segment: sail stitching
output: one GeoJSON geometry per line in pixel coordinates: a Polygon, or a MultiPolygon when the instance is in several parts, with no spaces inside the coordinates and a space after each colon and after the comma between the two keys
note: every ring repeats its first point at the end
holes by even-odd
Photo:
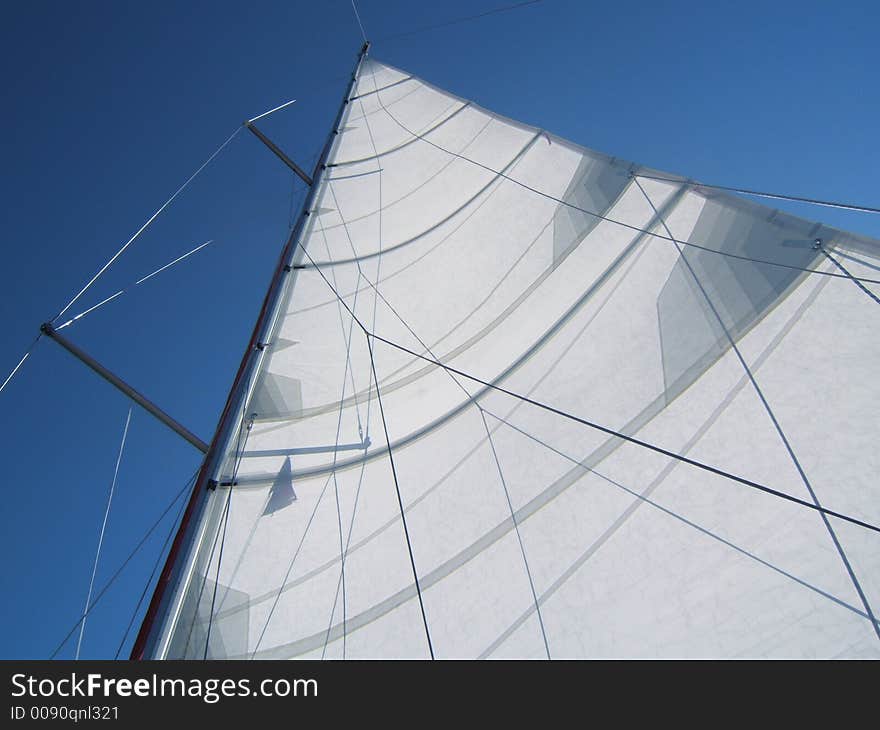
{"type": "MultiPolygon", "coordinates": [[[[321,656],[324,658],[330,638],[341,583],[343,607],[343,638],[342,655],[344,660],[346,655],[347,611],[345,589],[345,562],[350,544],[366,465],[365,460],[361,465],[346,542],[343,546],[341,517],[337,491],[337,516],[339,521],[340,553],[341,569],[321,656]]],[[[378,235],[379,253],[376,278],[380,277],[381,266],[383,209],[382,192],[382,168],[379,162],[375,160],[378,185],[378,235]]],[[[365,455],[369,440],[370,416],[372,401],[372,378],[368,378],[366,425],[366,437],[358,417],[358,428],[365,455]]],[[[357,256],[348,226],[337,200],[329,177],[328,184],[334,199],[339,216],[353,252],[357,256]]],[[[374,155],[378,155],[371,127],[365,113],[363,101],[359,101],[374,155]]],[[[358,261],[358,277],[355,287],[359,292],[361,279],[367,280],[358,261]]],[[[375,327],[377,297],[374,291],[372,314],[373,327],[375,327]]],[[[334,449],[333,464],[333,477],[335,486],[337,478],[335,469],[337,454],[334,449]]],[[[344,398],[344,392],[340,404],[340,423],[344,398]]],[[[376,86],[375,74],[371,73],[374,86],[376,86]]],[[[327,246],[328,258],[333,259],[327,246]]],[[[337,426],[337,448],[339,434],[337,426]]],[[[353,327],[354,319],[349,323],[353,327]]]]}
{"type": "MultiPolygon", "coordinates": [[[[431,658],[434,658],[433,647],[423,602],[421,594],[421,590],[410,538],[404,514],[404,510],[394,463],[391,445],[388,435],[387,425],[385,421],[384,409],[383,409],[373,355],[372,346],[368,338],[367,340],[368,347],[370,355],[370,365],[375,383],[377,400],[379,404],[383,425],[388,446],[389,460],[391,464],[401,515],[411,566],[416,587],[428,645],[431,658]]],[[[374,289],[373,324],[375,325],[376,306],[377,296],[379,293],[377,288],[364,273],[360,264],[357,260],[358,255],[352,239],[348,224],[343,214],[332,183],[328,181],[328,185],[349,244],[355,256],[358,273],[358,284],[361,278],[369,284],[374,289]]],[[[379,220],[380,226],[379,233],[380,237],[379,244],[380,255],[379,260],[379,265],[381,265],[381,254],[382,250],[381,233],[381,212],[382,206],[380,197],[379,206],[379,220]]],[[[324,647],[324,652],[330,637],[330,631],[332,627],[332,613],[331,616],[330,626],[328,626],[324,647]]],[[[351,309],[349,309],[353,321],[357,321],[360,327],[364,330],[363,326],[356,317],[351,309]]],[[[345,644],[344,640],[345,634],[345,614],[344,612],[343,635],[343,653],[345,644]]],[[[381,196],[381,180],[382,174],[380,170],[378,177],[379,181],[379,192],[381,196]]],[[[375,143],[372,136],[372,132],[370,130],[370,137],[375,153],[375,143]]],[[[372,399],[371,394],[368,398],[368,409],[371,404],[372,399]]],[[[353,510],[351,527],[352,529],[355,513],[353,510]]],[[[344,610],[345,598],[343,594],[343,612],[344,610]]],[[[344,560],[344,555],[346,551],[343,551],[341,560],[344,560]]],[[[349,543],[351,538],[351,528],[349,532],[349,543]]],[[[378,160],[376,160],[377,167],[380,167],[378,160]]],[[[334,612],[335,610],[335,599],[334,601],[334,612]]],[[[342,303],[348,308],[347,304],[342,303]]],[[[358,491],[360,487],[360,480],[359,484],[358,491]]],[[[301,248],[305,251],[305,247],[301,248]]],[[[365,463],[362,468],[363,471],[365,463]]]]}
{"type": "MultiPolygon", "coordinates": [[[[844,605],[854,611],[860,615],[867,616],[858,610],[848,605],[841,602],[841,605],[844,605]]],[[[492,415],[497,418],[499,418],[498,416],[488,411],[486,412],[489,412],[491,416],[492,415]]],[[[829,597],[833,600],[840,602],[839,599],[833,598],[835,597],[829,597]]],[[[430,584],[434,584],[432,583],[437,581],[434,580],[433,579],[430,584]]],[[[827,278],[826,280],[823,280],[823,285],[825,281],[826,282],[827,282],[827,278]]],[[[359,620],[358,625],[361,625],[361,622],[359,620]]],[[[795,576],[793,580],[798,580],[795,576]]],[[[414,332],[413,335],[417,337],[417,334],[416,336],[414,332]]],[[[745,382],[745,378],[744,377],[743,382],[745,382]]],[[[511,424],[507,423],[509,424],[507,425],[513,425],[511,424]]],[[[759,560],[761,559],[755,558],[759,560]]],[[[770,566],[773,567],[775,566],[770,566]]],[[[357,617],[360,618],[362,617],[357,617]]]]}
{"type": "MultiPolygon", "coordinates": [[[[512,505],[500,462],[480,405],[458,379],[451,373],[444,371],[463,392],[467,400],[473,403],[478,409],[492,450],[500,481],[515,528],[525,571],[530,585],[531,591],[539,617],[541,633],[548,659],[550,658],[550,651],[542,617],[537,602],[537,598],[529,565],[518,524],[514,515],[512,505]]],[[[431,349],[381,293],[376,285],[364,275],[364,279],[374,290],[374,305],[373,320],[371,331],[375,331],[375,308],[377,300],[381,298],[395,316],[427,352],[433,356],[431,349]]],[[[381,216],[382,206],[380,197],[379,207],[380,223],[380,252],[379,265],[381,265],[381,253],[382,249],[381,234],[381,216]]],[[[372,134],[368,124],[368,129],[375,153],[376,149],[372,134]]],[[[373,84],[377,87],[376,79],[373,72],[373,84]]],[[[377,266],[377,282],[380,278],[380,273],[377,266]]],[[[514,158],[515,162],[520,158],[519,154],[514,158]]],[[[381,194],[381,171],[380,173],[380,196],[381,194]]],[[[344,218],[343,225],[348,229],[344,218]]]]}
{"type": "MultiPolygon", "coordinates": [[[[790,458],[816,507],[820,508],[820,515],[850,578],[871,620],[875,632],[880,640],[880,631],[868,600],[844,550],[814,490],[812,485],[795,453],[789,440],[726,324],[682,248],[678,244],[663,216],[659,217],[668,235],[676,244],[679,254],[726,336],[736,356],[747,376],[781,440],[790,458]]],[[[655,212],[654,204],[635,174],[633,180],[655,212]]]]}
{"type": "Polygon", "coordinates": [[[332,474],[328,476],[320,493],[295,551],[289,563],[284,577],[275,596],[272,606],[268,613],[253,651],[250,658],[254,659],[261,645],[284,588],[287,582],[307,536],[315,516],[331,479],[332,474]]]}
{"type": "MultiPolygon", "coordinates": [[[[695,460],[683,456],[628,435],[586,420],[496,385],[487,382],[475,376],[435,360],[373,333],[368,332],[365,326],[356,318],[357,323],[364,331],[371,346],[371,338],[385,343],[407,353],[500,392],[535,406],[617,437],[627,442],[633,443],[691,465],[730,479],[808,508],[834,516],[875,531],[880,531],[879,527],[808,502],[695,460]]],[[[326,276],[318,270],[328,287],[333,288],[326,276]]],[[[364,617],[359,616],[356,624],[361,626],[364,617]]],[[[308,258],[308,251],[303,251],[308,258]]]]}
{"type": "MultiPolygon", "coordinates": [[[[493,177],[471,196],[442,218],[432,223],[415,235],[386,247],[385,253],[397,251],[425,238],[428,234],[437,230],[463,213],[488,190],[500,180],[504,178],[503,173],[517,165],[534,144],[542,137],[536,133],[502,168],[502,173],[493,177]]],[[[410,198],[436,180],[456,161],[454,157],[414,188],[387,204],[387,210],[410,198]]],[[[337,259],[333,261],[318,261],[315,266],[333,266],[344,265],[377,257],[378,252],[370,252],[354,259],[337,259]]],[[[462,147],[462,151],[466,150],[478,140],[493,121],[491,116],[475,135],[462,147]]],[[[483,205],[486,197],[466,214],[463,220],[447,235],[452,235],[462,225],[483,205]]],[[[348,220],[350,224],[371,217],[375,213],[368,213],[348,220]]],[[[328,231],[334,226],[328,226],[328,231]]]]}
{"type": "MultiPolygon", "coordinates": [[[[676,241],[668,236],[621,221],[581,207],[533,187],[504,173],[463,155],[447,149],[427,139],[426,135],[434,130],[429,130],[423,134],[413,132],[400,122],[385,106],[381,100],[381,95],[377,93],[377,100],[384,111],[396,124],[413,137],[412,142],[420,140],[440,150],[504,178],[540,196],[554,201],[567,207],[608,222],[672,243],[695,248],[731,258],[749,261],[755,263],[802,271],[812,274],[844,279],[851,278],[843,274],[800,267],[795,265],[755,258],[711,248],[707,246],[689,241],[676,241]]],[[[880,284],[880,280],[857,277],[851,277],[855,280],[867,283],[880,284]]]]}
{"type": "MultiPolygon", "coordinates": [[[[519,528],[515,518],[501,467],[494,449],[494,444],[491,444],[491,436],[483,418],[484,425],[496,462],[501,484],[507,499],[507,503],[516,529],[525,570],[530,584],[533,597],[537,600],[533,582],[523,542],[519,533],[519,528]]],[[[364,274],[363,278],[375,293],[374,304],[377,298],[381,298],[392,313],[419,343],[421,347],[433,357],[434,355],[431,349],[380,291],[376,285],[364,274]]],[[[464,394],[467,400],[474,404],[482,414],[482,407],[463,385],[452,373],[445,371],[464,394]]],[[[548,658],[550,658],[550,653],[543,622],[538,608],[541,632],[548,658]]],[[[343,225],[348,233],[347,223],[340,213],[343,225]]],[[[374,311],[373,331],[375,328],[375,309],[374,311]]]]}
{"type": "Polygon", "coordinates": [[[485,417],[486,410],[478,403],[474,401],[479,411],[506,499],[509,510],[510,518],[513,524],[525,570],[531,591],[534,608],[537,615],[547,659],[551,659],[549,645],[539,602],[519,525],[512,503],[507,485],[492,435],[485,417]]]}
{"type": "MultiPolygon", "coordinates": [[[[708,529],[653,500],[649,496],[663,481],[679,462],[670,461],[664,468],[641,493],[628,487],[556,448],[534,435],[486,409],[484,411],[514,430],[578,466],[586,473],[593,474],[606,482],[619,488],[637,499],[633,504],[621,517],[628,517],[640,504],[648,504],[663,513],[745,556],[865,619],[870,621],[871,617],[863,610],[752,553],[708,529]]],[[[556,580],[539,598],[539,603],[544,604],[584,562],[605,542],[604,538],[613,533],[609,530],[594,542],[585,553],[556,580]]],[[[479,658],[488,658],[531,615],[532,609],[528,609],[515,621],[481,654],[479,658]]],[[[733,391],[738,392],[748,381],[744,375],[742,379],[733,391]]],[[[692,439],[688,449],[696,443],[696,439],[692,439]]],[[[622,521],[619,517],[616,524],[622,521]]]]}
{"type": "MultiPolygon", "coordinates": [[[[711,184],[694,181],[687,181],[687,184],[696,187],[727,191],[771,199],[776,199],[811,204],[819,206],[862,212],[880,214],[880,208],[868,206],[809,198],[777,193],[764,192],[741,188],[711,184]]],[[[680,184],[686,182],[685,180],[662,176],[644,174],[640,177],[660,181],[680,184]]]]}
{"type": "MultiPolygon", "coordinates": [[[[349,376],[352,387],[352,398],[355,408],[359,433],[362,443],[364,437],[358,398],[359,391],[355,385],[353,368],[350,367],[352,340],[354,320],[350,318],[348,333],[346,334],[342,307],[337,300],[337,306],[343,338],[346,348],[345,374],[349,376]]],[[[324,242],[328,257],[332,258],[325,230],[319,218],[318,225],[324,242]]],[[[360,271],[355,284],[353,308],[357,309],[357,302],[360,291],[360,271]]],[[[345,402],[345,386],[343,382],[343,389],[340,406],[340,410],[345,402]]],[[[334,285],[337,279],[334,274],[334,285]]],[[[338,448],[338,433],[336,446],[338,448]]]]}
{"type": "Polygon", "coordinates": [[[417,571],[402,498],[393,456],[393,451],[389,434],[376,371],[371,335],[364,330],[370,355],[371,368],[376,387],[376,394],[383,426],[396,494],[400,511],[401,519],[412,569],[413,577],[422,617],[429,651],[431,659],[435,658],[434,651],[424,605],[419,577],[417,571]]]}
{"type": "MultiPolygon", "coordinates": [[[[498,385],[417,352],[403,345],[368,331],[362,323],[356,320],[366,335],[408,354],[459,375],[498,392],[523,401],[541,409],[650,450],[676,459],[708,472],[722,476],[739,483],[792,502],[826,515],[838,518],[876,532],[880,532],[880,527],[854,517],[823,507],[724,470],[690,458],[643,440],[554,407],[498,385]]],[[[332,287],[319,268],[319,272],[327,285],[332,287]]],[[[303,249],[307,257],[310,255],[303,249]]]]}
{"type": "MultiPolygon", "coordinates": [[[[328,167],[338,167],[354,165],[376,159],[400,151],[422,138],[418,135],[411,133],[414,138],[369,157],[347,160],[331,163],[328,167]]],[[[439,120],[431,127],[423,133],[428,134],[437,130],[451,120],[470,106],[470,102],[463,102],[454,111],[441,118],[442,114],[449,111],[455,104],[451,104],[438,116],[439,120]]],[[[377,100],[380,96],[377,92],[377,100]]],[[[383,110],[386,108],[382,105],[383,110]]]]}
{"type": "MultiPolygon", "coordinates": [[[[354,319],[350,318],[347,340],[345,340],[344,324],[341,307],[339,307],[340,322],[343,327],[343,338],[346,342],[346,358],[344,368],[342,387],[339,402],[335,440],[330,477],[333,479],[340,551],[340,576],[337,585],[337,592],[331,609],[327,634],[328,640],[336,609],[340,584],[342,592],[343,632],[343,659],[346,651],[346,624],[347,620],[346,607],[345,558],[338,480],[336,466],[345,400],[346,380],[347,374],[351,378],[359,435],[363,444],[363,430],[360,418],[357,397],[357,391],[354,381],[353,369],[351,365],[351,349],[354,323],[354,319]]],[[[358,297],[361,290],[360,285],[361,273],[359,269],[354,294],[353,307],[356,311],[358,297]]],[[[319,221],[328,257],[332,257],[326,235],[319,221]]],[[[325,656],[327,642],[325,641],[321,659],[325,656]]],[[[334,201],[338,210],[338,203],[334,196],[334,201]]],[[[328,187],[332,192],[332,186],[328,182],[328,187]]]]}
{"type": "Polygon", "coordinates": [[[834,257],[827,251],[820,241],[819,246],[821,251],[828,260],[829,260],[838,268],[857,286],[869,297],[878,304],[880,304],[880,298],[866,287],[862,282],[862,281],[852,275],[850,271],[846,268],[834,257]]]}

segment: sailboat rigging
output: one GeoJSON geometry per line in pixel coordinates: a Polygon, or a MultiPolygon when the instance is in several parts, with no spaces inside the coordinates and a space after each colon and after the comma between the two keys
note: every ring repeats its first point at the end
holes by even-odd
{"type": "MultiPolygon", "coordinates": [[[[879,488],[866,446],[875,430],[880,388],[873,371],[880,360],[880,242],[760,205],[741,194],[790,197],[693,181],[604,154],[492,112],[373,57],[366,37],[315,165],[303,167],[255,123],[287,102],[242,125],[307,187],[300,213],[290,228],[213,436],[204,441],[65,337],[55,324],[146,225],[42,331],[205,454],[130,653],[131,659],[456,657],[729,656],[880,656],[879,488]],[[803,382],[826,398],[806,399],[803,382]]],[[[876,208],[814,199],[793,199],[877,214],[876,208]]]]}

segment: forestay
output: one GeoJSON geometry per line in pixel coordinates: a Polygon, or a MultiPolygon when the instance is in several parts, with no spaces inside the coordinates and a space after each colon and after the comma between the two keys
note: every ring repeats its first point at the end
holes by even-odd
{"type": "Polygon", "coordinates": [[[871,617],[880,609],[880,534],[635,445],[445,370],[435,360],[504,389],[807,501],[875,524],[880,523],[878,434],[880,339],[880,286],[846,277],[879,278],[880,244],[693,184],[647,179],[657,172],[574,145],[547,132],[506,119],[380,62],[363,62],[303,235],[241,420],[157,651],[163,657],[296,658],[429,657],[429,643],[436,657],[855,657],[880,655],[880,631],[871,617]],[[372,359],[366,331],[423,356],[372,339],[372,359]]]}

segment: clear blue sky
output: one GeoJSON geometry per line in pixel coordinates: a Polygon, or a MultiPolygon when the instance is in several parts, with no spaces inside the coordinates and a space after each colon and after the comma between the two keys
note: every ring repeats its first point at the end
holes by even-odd
{"type": "MultiPolygon", "coordinates": [[[[879,3],[864,2],[598,2],[555,0],[407,37],[381,40],[387,36],[505,5],[505,0],[447,0],[441,3],[363,0],[358,5],[377,57],[498,112],[536,125],[595,149],[709,182],[878,205],[880,89],[879,3]]],[[[309,164],[325,137],[362,39],[348,0],[251,2],[35,2],[7,4],[0,30],[3,290],[0,300],[0,379],[5,378],[37,331],[242,121],[291,98],[300,100],[262,125],[293,158],[309,164]]],[[[209,238],[216,244],[65,330],[70,337],[206,439],[210,439],[286,232],[294,200],[291,174],[250,135],[242,134],[81,301],[87,307],[209,238]]],[[[125,399],[54,344],[44,340],[0,398],[0,449],[3,477],[0,658],[45,658],[79,617],[127,408],[125,399]]],[[[199,464],[199,454],[148,416],[135,408],[96,584],[100,588],[199,464]]],[[[170,524],[167,520],[87,621],[83,657],[113,657],[170,524]]],[[[789,211],[880,238],[880,218],[789,205],[789,211]]],[[[72,657],[76,636],[59,655],[72,657]]]]}

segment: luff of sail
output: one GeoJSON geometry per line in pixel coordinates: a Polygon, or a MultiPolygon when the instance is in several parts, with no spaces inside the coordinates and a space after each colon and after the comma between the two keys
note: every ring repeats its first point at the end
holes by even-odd
{"type": "Polygon", "coordinates": [[[880,404],[877,284],[852,282],[834,263],[858,278],[878,278],[880,242],[833,229],[592,151],[489,112],[383,63],[366,59],[359,73],[300,240],[268,340],[198,533],[156,649],[158,657],[271,658],[456,657],[880,656],[880,534],[698,468],[559,415],[563,411],[824,508],[880,524],[876,417],[880,404]]]}

